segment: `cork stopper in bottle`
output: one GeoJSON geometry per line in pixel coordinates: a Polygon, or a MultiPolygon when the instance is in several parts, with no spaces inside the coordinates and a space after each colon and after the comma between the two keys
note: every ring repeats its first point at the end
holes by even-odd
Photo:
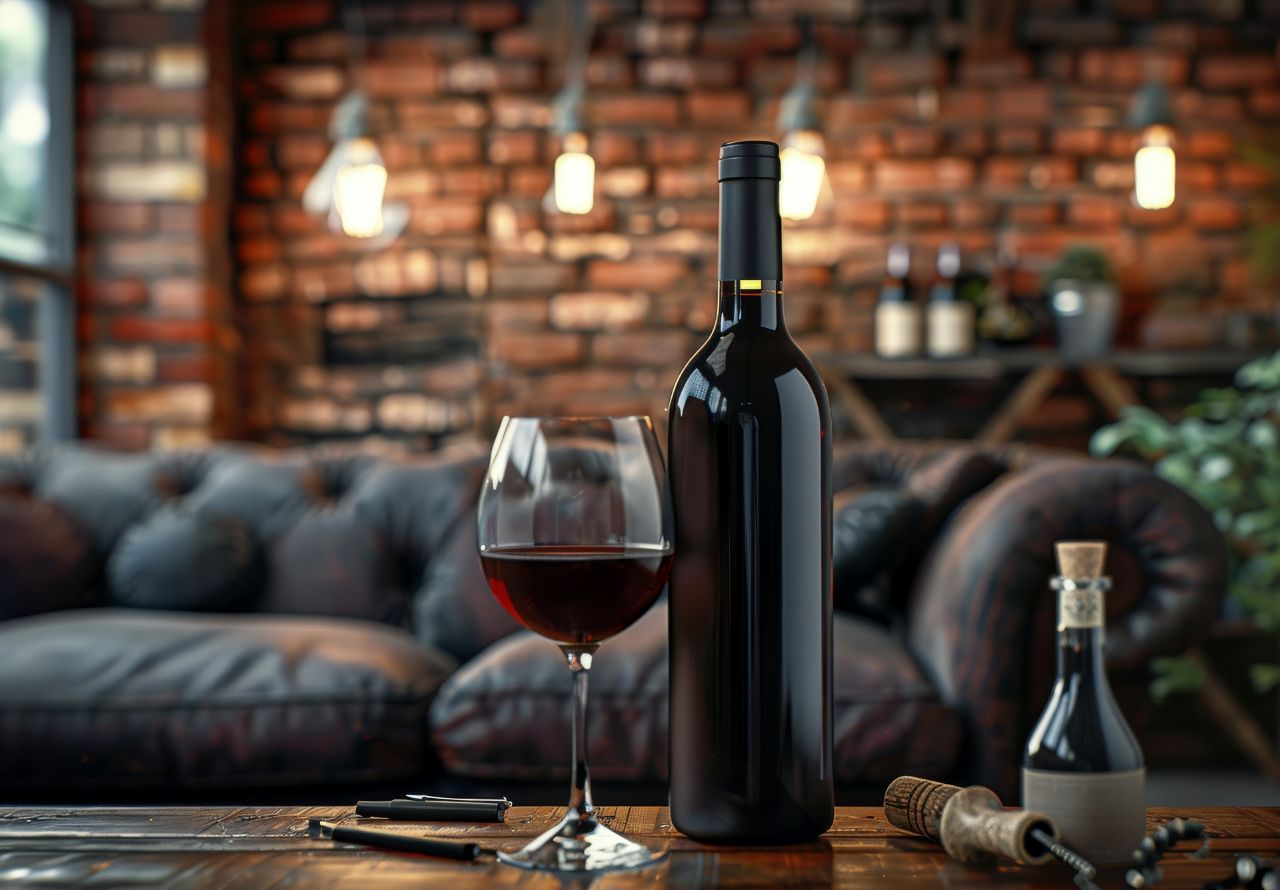
{"type": "Polygon", "coordinates": [[[1107,546],[1105,541],[1059,541],[1055,545],[1058,573],[1061,577],[1076,579],[1103,577],[1107,546]]]}

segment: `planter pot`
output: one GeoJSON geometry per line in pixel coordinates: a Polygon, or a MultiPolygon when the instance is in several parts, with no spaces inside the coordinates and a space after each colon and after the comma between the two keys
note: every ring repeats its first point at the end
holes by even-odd
{"type": "Polygon", "coordinates": [[[1105,282],[1058,279],[1049,284],[1049,302],[1054,319],[1059,352],[1067,361],[1080,361],[1099,357],[1108,353],[1112,345],[1119,300],[1118,292],[1113,284],[1105,282]]]}

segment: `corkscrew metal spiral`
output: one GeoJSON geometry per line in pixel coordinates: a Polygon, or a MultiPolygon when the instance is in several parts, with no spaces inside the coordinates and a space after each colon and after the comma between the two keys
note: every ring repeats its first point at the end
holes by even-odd
{"type": "Polygon", "coordinates": [[[1039,828],[1032,828],[1030,832],[1031,837],[1046,847],[1055,858],[1072,868],[1076,872],[1075,883],[1082,890],[1097,890],[1097,885],[1092,881],[1097,873],[1096,867],[1081,855],[1063,845],[1048,833],[1039,828]]]}

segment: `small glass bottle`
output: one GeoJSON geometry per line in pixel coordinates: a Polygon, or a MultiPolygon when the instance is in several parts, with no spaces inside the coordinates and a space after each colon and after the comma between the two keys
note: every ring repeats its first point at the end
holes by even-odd
{"type": "Polygon", "coordinates": [[[1057,677],[1049,700],[1024,749],[1022,776],[1023,806],[1053,817],[1065,844],[1095,864],[1127,862],[1145,832],[1145,770],[1142,752],[1114,698],[1104,669],[1105,595],[1111,580],[1102,574],[1106,551],[1104,542],[1066,541],[1056,544],[1059,572],[1050,585],[1058,594],[1057,677]]]}
{"type": "Polygon", "coordinates": [[[930,289],[926,321],[927,352],[933,358],[953,358],[972,354],[975,347],[975,317],[973,304],[959,298],[957,283],[961,262],[959,246],[952,241],[940,246],[937,262],[937,273],[930,289]]]}
{"type": "Polygon", "coordinates": [[[875,312],[875,351],[881,358],[905,358],[917,356],[921,353],[921,315],[919,306],[912,297],[909,280],[910,252],[908,245],[902,242],[895,242],[889,246],[886,276],[882,283],[875,312]]]}

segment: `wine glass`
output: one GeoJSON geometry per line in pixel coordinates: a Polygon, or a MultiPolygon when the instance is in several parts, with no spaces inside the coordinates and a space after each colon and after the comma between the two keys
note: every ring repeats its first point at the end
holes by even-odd
{"type": "Polygon", "coordinates": [[[502,862],[524,868],[579,873],[641,867],[666,856],[625,838],[596,821],[587,764],[585,714],[588,672],[599,643],[630,626],[654,603],[666,582],[672,555],[672,518],[663,461],[649,417],[548,418],[505,417],[495,440],[478,510],[478,547],[490,590],[502,606],[524,626],[555,642],[565,655],[573,683],[572,785],[568,810],[560,822],[517,853],[498,855],[502,862]]]}

